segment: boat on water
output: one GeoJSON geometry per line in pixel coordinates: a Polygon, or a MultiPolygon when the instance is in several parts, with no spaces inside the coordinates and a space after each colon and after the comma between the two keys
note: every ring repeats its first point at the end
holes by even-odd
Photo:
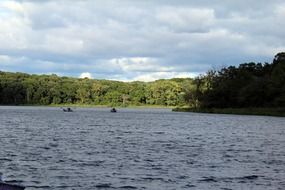
{"type": "Polygon", "coordinates": [[[69,108],[63,108],[62,110],[65,112],[73,112],[73,110],[72,109],[68,107],[69,108]]]}
{"type": "Polygon", "coordinates": [[[109,111],[113,113],[117,112],[118,111],[114,108],[113,108],[109,111]]]}
{"type": "Polygon", "coordinates": [[[23,190],[26,188],[23,186],[17,185],[5,183],[6,182],[0,182],[0,190],[23,190]]]}

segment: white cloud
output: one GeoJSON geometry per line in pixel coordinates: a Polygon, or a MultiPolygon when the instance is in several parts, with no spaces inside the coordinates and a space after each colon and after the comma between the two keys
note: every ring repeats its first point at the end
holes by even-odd
{"type": "Polygon", "coordinates": [[[76,39],[76,37],[67,36],[70,34],[62,34],[59,32],[55,33],[57,34],[47,34],[41,46],[42,46],[43,49],[45,49],[50,52],[54,52],[60,54],[77,54],[82,53],[82,52],[84,48],[84,44],[83,40],[79,39],[76,39]]]}
{"type": "Polygon", "coordinates": [[[276,47],[261,45],[254,44],[251,46],[247,47],[247,51],[253,55],[265,55],[270,56],[276,54],[276,52],[281,52],[285,50],[285,45],[282,47],[276,47]]]}
{"type": "Polygon", "coordinates": [[[5,1],[0,2],[0,9],[3,8],[3,9],[5,8],[9,10],[10,11],[16,12],[19,13],[23,13],[24,11],[24,9],[21,3],[13,1],[7,1],[3,0],[5,1]]]}
{"type": "Polygon", "coordinates": [[[279,16],[284,18],[285,14],[285,4],[278,4],[276,7],[274,12],[279,16]]]}
{"type": "Polygon", "coordinates": [[[158,10],[157,17],[158,20],[164,24],[168,25],[173,31],[190,32],[207,32],[214,23],[215,19],[214,11],[213,9],[197,8],[185,8],[169,7],[165,7],[163,8],[158,10]]]}
{"type": "Polygon", "coordinates": [[[255,0],[227,1],[210,0],[196,1],[192,0],[170,1],[137,1],[125,0],[119,1],[113,0],[105,1],[75,1],[71,3],[67,0],[31,1],[8,1],[2,0],[0,4],[0,70],[5,70],[35,73],[58,73],[69,76],[79,76],[87,71],[95,77],[122,80],[150,80],[205,72],[213,67],[236,64],[247,61],[271,61],[274,55],[279,51],[284,51],[285,45],[285,21],[284,23],[285,7],[283,0],[275,0],[271,1],[261,0],[257,4],[255,0]]]}
{"type": "Polygon", "coordinates": [[[5,55],[0,55],[0,62],[7,62],[11,60],[11,58],[9,56],[5,55]]]}
{"type": "Polygon", "coordinates": [[[143,57],[126,57],[122,58],[116,58],[112,59],[109,61],[112,66],[114,67],[118,67],[122,69],[122,71],[127,72],[152,72],[156,71],[165,72],[170,71],[174,69],[174,67],[168,66],[169,67],[163,66],[162,66],[160,62],[156,59],[155,58],[143,57]]]}
{"type": "Polygon", "coordinates": [[[92,79],[93,78],[91,73],[87,72],[83,72],[85,73],[81,73],[79,77],[80,78],[87,78],[92,79]]]}
{"type": "Polygon", "coordinates": [[[155,73],[142,74],[135,77],[134,78],[133,80],[138,81],[145,81],[149,82],[150,81],[154,81],[160,79],[180,78],[188,78],[197,76],[197,74],[196,73],[178,72],[153,72],[155,73]]]}

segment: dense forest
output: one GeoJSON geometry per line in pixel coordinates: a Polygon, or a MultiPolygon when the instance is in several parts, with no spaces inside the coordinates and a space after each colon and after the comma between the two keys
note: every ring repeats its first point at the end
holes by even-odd
{"type": "Polygon", "coordinates": [[[68,104],[91,105],[105,105],[114,106],[143,105],[179,106],[187,104],[185,96],[193,89],[193,79],[181,79],[159,80],[147,83],[145,82],[122,82],[106,80],[82,79],[66,77],[60,77],[56,75],[31,75],[23,73],[18,73],[0,72],[0,104],[5,105],[21,105],[25,104],[32,105],[68,104]]]}
{"type": "Polygon", "coordinates": [[[180,106],[186,106],[194,108],[234,108],[257,107],[285,107],[285,53],[278,53],[271,64],[267,63],[253,63],[253,62],[241,64],[237,67],[233,66],[225,67],[218,71],[212,70],[194,79],[189,78],[183,79],[176,78],[167,80],[163,79],[152,82],[123,82],[106,80],[82,79],[67,77],[60,77],[56,75],[32,75],[21,73],[0,72],[0,104],[5,105],[56,105],[63,104],[96,105],[122,106],[137,105],[180,106]]]}
{"type": "Polygon", "coordinates": [[[207,72],[205,75],[197,77],[194,82],[196,85],[196,98],[199,103],[198,107],[205,108],[235,108],[258,107],[285,107],[285,53],[283,52],[277,54],[271,64],[265,63],[253,63],[253,62],[241,64],[237,67],[233,66],[223,68],[218,71],[212,70],[207,72]]]}

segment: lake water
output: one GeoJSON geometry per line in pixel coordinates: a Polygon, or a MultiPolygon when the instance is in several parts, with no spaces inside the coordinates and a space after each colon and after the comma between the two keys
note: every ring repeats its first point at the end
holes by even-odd
{"type": "Polygon", "coordinates": [[[76,109],[71,113],[62,112],[60,108],[32,107],[0,107],[0,172],[4,172],[4,180],[10,183],[19,183],[26,186],[28,190],[64,190],[133,189],[167,190],[190,189],[208,190],[219,189],[227,190],[234,189],[268,190],[285,189],[285,118],[256,116],[217,115],[213,114],[183,113],[174,113],[167,109],[119,109],[117,113],[110,113],[108,109],[76,109]]]}

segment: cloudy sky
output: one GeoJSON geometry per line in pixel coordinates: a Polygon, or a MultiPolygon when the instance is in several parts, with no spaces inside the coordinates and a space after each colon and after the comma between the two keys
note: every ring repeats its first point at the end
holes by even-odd
{"type": "Polygon", "coordinates": [[[127,81],[136,80],[148,81],[161,78],[184,77],[191,77],[209,70],[251,61],[258,62],[271,62],[275,54],[281,51],[285,51],[285,0],[152,0],[42,0],[25,0],[12,1],[0,0],[0,70],[5,71],[41,74],[49,74],[54,73],[61,76],[70,76],[77,77],[84,76],[127,81]]]}

